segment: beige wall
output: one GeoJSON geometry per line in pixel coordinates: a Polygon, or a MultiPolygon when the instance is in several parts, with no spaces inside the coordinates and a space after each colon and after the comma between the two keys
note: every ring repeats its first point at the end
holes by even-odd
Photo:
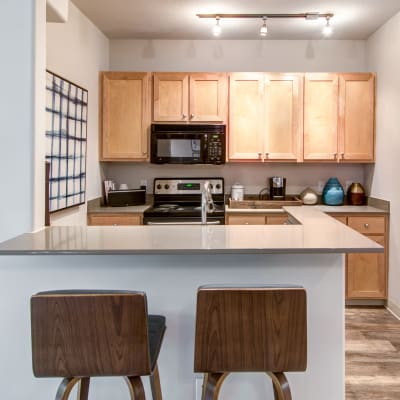
{"type": "Polygon", "coordinates": [[[400,57],[400,13],[391,19],[367,40],[368,68],[377,72],[377,87],[376,132],[377,136],[376,145],[376,164],[374,168],[370,168],[368,178],[371,182],[372,195],[379,198],[390,200],[391,204],[391,212],[389,266],[389,305],[398,312],[400,311],[400,228],[399,224],[400,218],[400,186],[397,175],[400,165],[399,159],[400,151],[400,57]]]}
{"type": "MultiPolygon", "coordinates": [[[[293,72],[318,71],[355,71],[362,72],[366,70],[365,41],[350,41],[318,40],[314,41],[231,40],[110,40],[110,66],[112,70],[153,71],[289,71],[293,72]]],[[[161,166],[138,164],[103,164],[104,175],[108,178],[127,183],[133,187],[138,187],[141,179],[147,178],[150,191],[153,178],[161,176],[224,176],[228,192],[232,184],[238,181],[245,185],[248,193],[255,193],[266,186],[267,177],[275,175],[283,175],[287,177],[288,190],[292,193],[297,193],[308,186],[317,187],[319,181],[325,182],[330,176],[337,176],[344,186],[348,180],[364,182],[364,167],[359,165],[315,164],[311,165],[273,164],[256,165],[251,163],[237,164],[227,164],[223,167],[161,166]]]]}
{"type": "MultiPolygon", "coordinates": [[[[88,89],[89,96],[87,146],[87,177],[86,181],[87,187],[86,195],[88,200],[98,197],[101,193],[101,183],[100,170],[98,161],[98,70],[107,70],[109,66],[109,40],[70,2],[68,23],[47,23],[47,68],[52,71],[81,86],[88,89]]],[[[86,204],[79,207],[57,212],[51,215],[51,225],[86,224],[86,204]]]]}

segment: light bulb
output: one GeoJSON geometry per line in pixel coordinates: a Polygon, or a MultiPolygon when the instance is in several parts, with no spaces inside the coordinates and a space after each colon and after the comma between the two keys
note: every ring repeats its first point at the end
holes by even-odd
{"type": "Polygon", "coordinates": [[[220,35],[222,31],[221,26],[220,27],[219,22],[220,18],[218,17],[216,17],[216,24],[212,29],[212,31],[213,35],[217,37],[220,36],[220,35]]]}
{"type": "Polygon", "coordinates": [[[330,36],[333,32],[332,26],[330,24],[330,20],[328,16],[326,19],[326,24],[323,29],[323,34],[326,36],[330,36]]]}
{"type": "Polygon", "coordinates": [[[268,32],[268,29],[266,23],[267,18],[265,17],[263,17],[263,23],[260,29],[260,36],[264,37],[267,36],[268,32]]]}

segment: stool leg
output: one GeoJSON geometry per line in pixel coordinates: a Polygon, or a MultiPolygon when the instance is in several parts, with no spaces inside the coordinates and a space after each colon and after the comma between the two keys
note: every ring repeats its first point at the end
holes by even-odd
{"type": "Polygon", "coordinates": [[[125,377],[130,392],[131,400],[145,400],[145,394],[144,389],[141,378],[138,376],[128,376],[130,377],[125,377]]]}
{"type": "Polygon", "coordinates": [[[76,383],[80,381],[80,378],[73,377],[75,378],[64,378],[58,388],[56,395],[55,400],[67,400],[72,389],[76,383]]]}
{"type": "Polygon", "coordinates": [[[85,377],[81,378],[79,384],[77,400],[88,400],[89,389],[90,379],[89,377],[85,377]]]}
{"type": "Polygon", "coordinates": [[[150,375],[150,382],[153,400],[162,400],[162,396],[161,389],[159,373],[158,369],[158,365],[156,364],[154,369],[152,375],[150,375]]]}
{"type": "Polygon", "coordinates": [[[223,382],[228,375],[228,373],[209,373],[204,375],[203,387],[202,396],[202,400],[217,400],[218,398],[219,392],[223,382]]]}
{"type": "Polygon", "coordinates": [[[267,372],[267,374],[272,380],[275,400],[292,400],[292,398],[289,384],[285,375],[283,372],[267,372]]]}

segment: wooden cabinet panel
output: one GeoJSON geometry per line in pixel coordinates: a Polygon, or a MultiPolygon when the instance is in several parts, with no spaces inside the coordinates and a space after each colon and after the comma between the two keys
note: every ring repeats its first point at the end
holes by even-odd
{"type": "Polygon", "coordinates": [[[303,75],[289,74],[265,74],[265,119],[264,150],[265,160],[286,160],[297,161],[301,156],[300,146],[302,133],[303,115],[303,75]]]}
{"type": "Polygon", "coordinates": [[[374,161],[374,134],[375,86],[375,75],[368,73],[364,74],[358,73],[353,74],[340,74],[339,79],[339,151],[341,160],[348,161],[374,161]]]}
{"type": "Polygon", "coordinates": [[[304,160],[336,160],[337,155],[338,125],[338,74],[305,74],[304,93],[304,160]]]}
{"type": "MultiPolygon", "coordinates": [[[[347,298],[355,299],[358,298],[364,298],[385,299],[387,295],[386,290],[387,283],[386,268],[385,253],[375,253],[371,254],[363,253],[356,253],[347,255],[347,298]]],[[[368,236],[370,239],[375,241],[385,247],[385,236],[368,236]]]]}
{"type": "Polygon", "coordinates": [[[219,74],[203,73],[190,74],[189,99],[189,118],[191,122],[222,122],[227,120],[228,88],[227,75],[222,73],[219,74]]]}
{"type": "Polygon", "coordinates": [[[385,216],[348,216],[348,226],[354,229],[363,234],[385,234],[385,216]]]}
{"type": "Polygon", "coordinates": [[[221,122],[226,121],[227,117],[228,90],[227,83],[227,74],[223,73],[153,73],[153,121],[188,122],[221,122]]]}
{"type": "Polygon", "coordinates": [[[189,75],[185,73],[153,73],[153,121],[188,121],[189,119],[188,91],[189,87],[189,75]]]}
{"type": "Polygon", "coordinates": [[[266,223],[266,219],[265,215],[229,215],[229,213],[226,217],[226,221],[227,225],[265,225],[266,223]]]}
{"type": "Polygon", "coordinates": [[[88,225],[106,226],[109,225],[142,225],[142,214],[120,214],[114,213],[116,214],[88,214],[88,225]]]}
{"type": "Polygon", "coordinates": [[[263,149],[263,141],[262,141],[264,126],[263,110],[264,98],[264,75],[260,73],[235,73],[230,75],[229,119],[229,123],[228,156],[229,160],[261,160],[263,149]]]}
{"type": "Polygon", "coordinates": [[[346,216],[330,215],[338,221],[346,225],[347,223],[347,218],[346,216]]]}
{"type": "Polygon", "coordinates": [[[148,144],[147,135],[150,124],[149,104],[150,96],[150,74],[146,73],[116,72],[104,72],[100,74],[101,80],[101,129],[102,133],[101,140],[101,152],[100,156],[101,160],[119,160],[142,161],[147,159],[147,152],[148,144]]]}

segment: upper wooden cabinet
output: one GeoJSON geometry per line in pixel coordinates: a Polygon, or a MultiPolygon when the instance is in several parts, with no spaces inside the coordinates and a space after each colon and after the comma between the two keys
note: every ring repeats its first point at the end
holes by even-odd
{"type": "Polygon", "coordinates": [[[100,160],[139,161],[145,161],[148,157],[148,132],[150,124],[150,73],[122,72],[100,72],[101,99],[100,103],[101,111],[100,117],[101,129],[101,137],[100,160]]]}
{"type": "Polygon", "coordinates": [[[303,107],[303,74],[232,73],[230,77],[229,136],[229,160],[288,161],[297,161],[301,158],[300,146],[301,142],[303,107]]]}
{"type": "Polygon", "coordinates": [[[159,122],[163,121],[178,122],[225,122],[227,118],[228,89],[227,84],[227,74],[223,73],[153,73],[153,120],[159,122]]]}
{"type": "Polygon", "coordinates": [[[369,162],[374,162],[374,124],[375,76],[369,73],[337,74],[323,74],[314,73],[305,75],[304,96],[304,161],[369,162]]]}

